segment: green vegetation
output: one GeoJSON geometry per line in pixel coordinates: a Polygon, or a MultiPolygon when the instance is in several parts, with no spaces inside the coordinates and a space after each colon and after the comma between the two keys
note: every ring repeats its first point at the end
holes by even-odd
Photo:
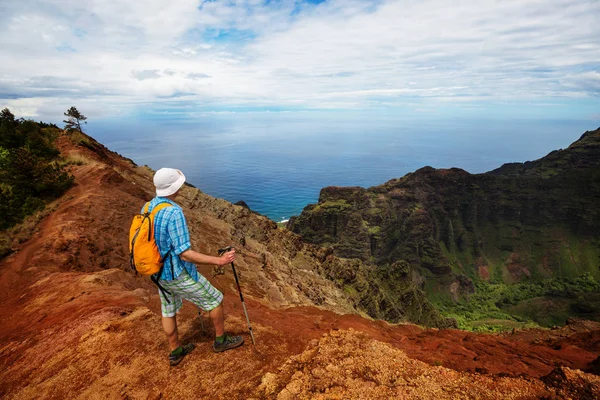
{"type": "Polygon", "coordinates": [[[13,251],[13,248],[28,240],[31,236],[35,232],[39,222],[44,218],[53,212],[57,208],[54,203],[40,211],[35,212],[35,213],[24,218],[22,222],[13,227],[0,232],[0,258],[5,257],[13,251]]]}
{"type": "Polygon", "coordinates": [[[430,296],[430,298],[445,316],[456,319],[460,328],[477,331],[500,331],[517,327],[544,326],[562,325],[569,316],[593,317],[600,308],[599,296],[593,296],[600,292],[600,282],[590,274],[586,273],[577,278],[556,278],[535,282],[508,284],[499,283],[493,284],[482,281],[475,282],[475,293],[461,299],[457,302],[446,296],[430,296]]]}
{"type": "Polygon", "coordinates": [[[318,204],[313,211],[318,211],[322,209],[324,209],[328,211],[333,211],[338,212],[347,209],[351,208],[351,205],[345,200],[341,199],[341,200],[332,201],[328,201],[321,203],[318,204]]]}
{"type": "Polygon", "coordinates": [[[0,216],[0,232],[7,229],[22,221],[26,216],[43,209],[47,203],[58,197],[71,186],[73,179],[59,164],[59,153],[54,144],[61,131],[56,126],[17,118],[6,108],[0,112],[0,216]]]}

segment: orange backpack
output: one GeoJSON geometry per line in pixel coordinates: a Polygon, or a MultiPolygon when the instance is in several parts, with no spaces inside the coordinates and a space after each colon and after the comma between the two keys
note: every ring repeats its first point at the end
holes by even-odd
{"type": "Polygon", "coordinates": [[[160,272],[164,263],[164,258],[161,257],[159,250],[154,237],[154,219],[157,212],[163,208],[173,206],[167,202],[156,205],[151,212],[148,212],[150,203],[146,203],[141,214],[135,215],[131,224],[129,237],[130,265],[136,272],[142,275],[153,275],[160,272]]]}

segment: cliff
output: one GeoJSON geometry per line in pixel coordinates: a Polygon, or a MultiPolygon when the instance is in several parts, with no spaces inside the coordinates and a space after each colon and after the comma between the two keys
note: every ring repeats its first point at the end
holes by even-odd
{"type": "MultiPolygon", "coordinates": [[[[523,303],[508,297],[512,289],[503,287],[503,294],[497,298],[505,315],[519,315],[549,326],[563,322],[570,315],[582,315],[596,319],[600,318],[596,308],[600,276],[600,130],[587,132],[567,149],[553,152],[539,160],[522,164],[508,164],[486,174],[471,174],[459,169],[437,170],[427,166],[403,177],[369,189],[357,187],[329,187],[322,189],[318,204],[306,206],[301,215],[290,220],[289,229],[301,235],[305,241],[332,248],[332,253],[341,257],[358,259],[367,264],[367,280],[373,283],[394,302],[404,303],[403,295],[407,289],[426,291],[430,300],[451,313],[477,292],[476,288],[493,291],[488,284],[553,284],[573,287],[572,281],[578,279],[591,283],[591,289],[563,296],[566,290],[556,289],[565,301],[553,316],[537,312],[533,304],[521,311],[523,303]]],[[[364,291],[349,278],[346,283],[362,293],[361,297],[370,297],[370,290],[364,291]]],[[[535,287],[538,301],[553,290],[535,287]]],[[[395,320],[394,312],[384,312],[384,319],[395,320]]]]}
{"type": "MultiPolygon", "coordinates": [[[[14,229],[24,235],[13,235],[12,252],[0,262],[0,397],[8,399],[60,398],[80,399],[109,398],[221,398],[301,399],[418,397],[427,399],[480,398],[588,398],[600,395],[600,378],[592,374],[600,349],[600,325],[573,319],[568,326],[554,330],[528,330],[500,335],[484,335],[450,329],[426,329],[412,324],[393,324],[369,318],[363,311],[377,300],[362,302],[343,281],[353,279],[371,286],[375,300],[380,295],[367,279],[371,265],[360,260],[340,258],[326,248],[303,242],[299,236],[242,207],[209,197],[194,187],[185,187],[180,201],[190,224],[193,247],[209,255],[225,245],[234,245],[239,251],[236,265],[258,345],[252,347],[230,269],[222,271],[205,265],[199,269],[225,294],[226,330],[246,337],[245,347],[217,355],[209,350],[214,333],[207,317],[186,303],[178,317],[180,334],[184,342],[193,341],[198,347],[176,368],[167,366],[167,343],[160,325],[160,305],[155,286],[128,270],[127,237],[131,218],[152,195],[152,171],[116,154],[85,135],[77,138],[62,133],[56,142],[75,184],[39,214],[14,229]]],[[[420,298],[418,292],[405,298],[420,298]]]]}

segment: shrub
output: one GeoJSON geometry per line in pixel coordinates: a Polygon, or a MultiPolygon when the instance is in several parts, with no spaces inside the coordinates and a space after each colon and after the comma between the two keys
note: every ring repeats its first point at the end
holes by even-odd
{"type": "Polygon", "coordinates": [[[23,220],[26,216],[43,209],[45,205],[65,192],[73,184],[73,177],[69,175],[57,161],[59,152],[53,144],[61,131],[45,124],[23,119],[16,120],[7,108],[0,113],[0,213],[3,217],[0,221],[0,231],[11,227],[23,220]]]}

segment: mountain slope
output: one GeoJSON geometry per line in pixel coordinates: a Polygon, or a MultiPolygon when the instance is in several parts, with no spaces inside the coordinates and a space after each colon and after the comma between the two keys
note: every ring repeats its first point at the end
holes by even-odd
{"type": "MultiPolygon", "coordinates": [[[[290,220],[289,228],[310,242],[331,248],[336,256],[359,259],[373,267],[368,279],[395,301],[401,301],[406,286],[412,285],[427,292],[430,300],[451,310],[478,290],[502,291],[495,301],[515,305],[512,289],[490,288],[484,284],[538,283],[555,278],[557,287],[536,287],[531,291],[542,297],[553,291],[567,298],[577,277],[583,280],[583,296],[567,299],[563,309],[553,317],[536,313],[534,305],[525,310],[523,316],[550,326],[564,321],[569,314],[578,314],[598,319],[595,295],[586,292],[599,292],[600,268],[600,129],[586,133],[567,149],[550,153],[547,157],[530,163],[506,165],[487,174],[471,174],[459,169],[437,170],[427,166],[403,177],[369,189],[329,187],[322,189],[318,203],[306,207],[301,215],[290,220]]],[[[465,305],[463,311],[476,312],[465,305]]]]}
{"type": "Polygon", "coordinates": [[[590,369],[600,350],[600,325],[574,321],[567,327],[552,331],[525,331],[507,335],[482,335],[454,330],[425,329],[411,324],[393,325],[363,317],[356,311],[352,298],[327,277],[332,268],[348,274],[351,261],[339,259],[325,249],[303,243],[298,236],[245,209],[208,196],[191,187],[184,188],[181,201],[190,222],[193,246],[211,255],[221,246],[233,244],[240,250],[236,263],[257,343],[256,351],[252,348],[231,272],[225,267],[225,274],[212,276],[212,266],[199,268],[225,294],[226,330],[246,336],[245,347],[217,355],[210,351],[212,328],[206,316],[201,316],[187,303],[178,318],[182,340],[197,342],[197,348],[176,368],[168,368],[167,345],[160,324],[160,305],[154,285],[129,271],[126,239],[131,218],[152,194],[152,172],[118,156],[90,138],[76,145],[63,135],[58,142],[62,155],[83,161],[70,166],[76,184],[52,206],[55,210],[40,222],[33,236],[0,263],[0,397],[8,399],[58,398],[245,398],[356,398],[363,392],[374,398],[388,398],[389,393],[409,393],[422,398],[455,398],[459,392],[466,398],[505,398],[578,396],[582,393],[600,394],[600,378],[577,370],[590,369]],[[339,380],[331,380],[335,375],[321,371],[340,371],[339,380]]]}

